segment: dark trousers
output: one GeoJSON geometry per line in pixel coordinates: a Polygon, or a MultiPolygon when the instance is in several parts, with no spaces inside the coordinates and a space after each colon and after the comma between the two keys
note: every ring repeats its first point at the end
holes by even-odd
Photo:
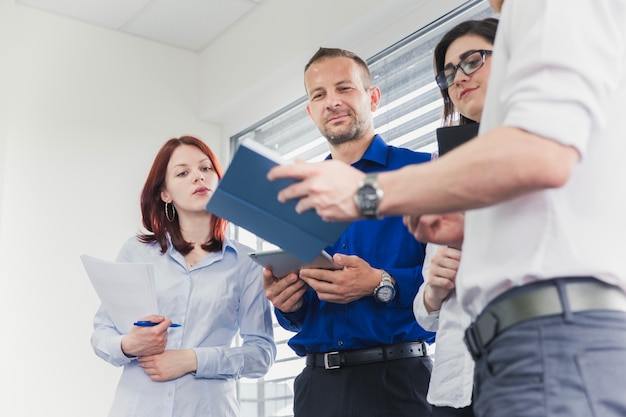
{"type": "Polygon", "coordinates": [[[433,364],[430,357],[416,357],[340,368],[330,370],[307,366],[296,378],[294,384],[294,417],[432,417],[432,408],[426,399],[433,364]]]}
{"type": "Polygon", "coordinates": [[[433,406],[432,417],[473,417],[475,416],[473,412],[472,405],[466,407],[460,408],[447,407],[439,406],[433,406]]]}

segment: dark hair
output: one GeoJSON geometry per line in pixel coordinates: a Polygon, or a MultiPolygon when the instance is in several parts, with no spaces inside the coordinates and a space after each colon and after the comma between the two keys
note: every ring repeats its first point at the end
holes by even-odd
{"type": "Polygon", "coordinates": [[[362,69],[364,88],[369,89],[372,85],[371,73],[367,64],[364,60],[354,53],[349,51],[337,48],[330,48],[320,47],[317,52],[313,55],[305,66],[304,71],[305,73],[312,64],[318,61],[320,61],[326,58],[337,57],[343,57],[351,59],[362,69]]]}
{"type": "MultiPolygon", "coordinates": [[[[481,20],[470,20],[462,22],[453,28],[444,35],[436,46],[434,51],[433,62],[435,75],[442,71],[445,65],[445,55],[451,43],[461,37],[468,35],[475,35],[481,37],[493,45],[495,38],[499,20],[495,18],[486,18],[481,20]]],[[[440,90],[444,102],[443,115],[443,125],[447,126],[451,125],[457,112],[449,96],[447,88],[446,90],[440,90]]],[[[476,122],[459,114],[459,124],[465,124],[474,123],[476,122]]]]}
{"type": "MultiPolygon", "coordinates": [[[[193,244],[184,240],[180,228],[178,216],[174,216],[174,220],[170,222],[165,215],[164,203],[161,199],[161,192],[164,186],[167,168],[169,162],[175,149],[183,145],[195,146],[210,159],[212,165],[220,180],[223,176],[223,172],[214,153],[202,140],[192,136],[181,136],[183,137],[169,139],[161,148],[155,158],[141,193],[140,203],[142,215],[142,222],[144,227],[149,233],[138,233],[139,240],[144,243],[158,242],[161,248],[161,254],[167,250],[167,234],[169,233],[173,246],[181,253],[185,255],[193,249],[193,244]]],[[[202,248],[210,252],[221,251],[227,225],[226,220],[213,215],[210,222],[211,232],[211,239],[202,244],[202,248]]]]}

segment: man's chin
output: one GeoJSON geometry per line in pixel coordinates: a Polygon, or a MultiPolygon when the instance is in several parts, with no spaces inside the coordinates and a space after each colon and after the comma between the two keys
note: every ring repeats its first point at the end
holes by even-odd
{"type": "Polygon", "coordinates": [[[354,132],[326,132],[325,136],[329,143],[334,145],[338,145],[352,141],[356,139],[357,137],[354,132]]]}

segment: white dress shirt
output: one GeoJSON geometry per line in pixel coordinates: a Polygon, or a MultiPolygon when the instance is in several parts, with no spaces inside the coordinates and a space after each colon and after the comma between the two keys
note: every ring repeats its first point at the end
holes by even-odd
{"type": "Polygon", "coordinates": [[[440,246],[432,243],[427,243],[423,271],[424,280],[414,301],[414,314],[419,324],[425,329],[431,331],[436,331],[434,362],[427,398],[428,402],[433,405],[460,408],[470,406],[472,397],[474,363],[463,341],[464,330],[470,325],[470,317],[462,310],[454,291],[444,302],[440,309],[429,314],[424,304],[424,293],[427,282],[431,259],[440,246]]]}
{"type": "Polygon", "coordinates": [[[590,275],[626,289],[626,194],[624,186],[626,178],[626,43],[626,2],[613,0],[506,0],[503,5],[492,58],[491,76],[480,128],[482,134],[499,125],[519,128],[577,149],[582,157],[567,184],[560,188],[534,192],[487,208],[468,211],[465,217],[465,235],[463,255],[457,281],[457,293],[464,309],[474,317],[496,296],[513,287],[554,277],[590,275]]]}
{"type": "Polygon", "coordinates": [[[116,329],[106,311],[101,307],[95,316],[92,344],[97,355],[114,365],[124,367],[109,416],[158,417],[239,416],[235,381],[241,377],[255,378],[263,376],[273,363],[276,353],[270,307],[262,286],[262,268],[246,255],[252,250],[237,242],[225,240],[222,251],[209,254],[191,269],[187,268],[184,257],[170,244],[166,253],[161,255],[159,244],[143,244],[134,237],[128,240],[118,256],[118,262],[140,262],[153,264],[160,314],[183,326],[169,329],[166,349],[193,349],[197,357],[197,372],[166,382],[153,382],[134,359],[126,357],[121,349],[122,334],[116,329]],[[238,331],[243,341],[242,347],[232,347],[233,341],[238,331]]]}

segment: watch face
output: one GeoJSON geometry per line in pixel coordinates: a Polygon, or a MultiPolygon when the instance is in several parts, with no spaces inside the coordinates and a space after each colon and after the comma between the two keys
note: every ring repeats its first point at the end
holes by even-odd
{"type": "Polygon", "coordinates": [[[395,290],[393,286],[389,285],[386,285],[379,287],[376,292],[376,297],[379,301],[384,302],[388,302],[394,298],[395,294],[395,290]]]}
{"type": "Polygon", "coordinates": [[[359,187],[354,196],[354,201],[360,213],[363,217],[373,219],[378,218],[378,209],[380,201],[383,196],[383,191],[378,186],[376,178],[377,173],[370,173],[359,183],[359,187]]]}
{"type": "Polygon", "coordinates": [[[371,185],[367,185],[362,188],[358,191],[358,197],[360,205],[361,210],[365,212],[365,211],[369,211],[376,210],[378,203],[378,196],[376,191],[371,185]]]}
{"type": "Polygon", "coordinates": [[[364,217],[369,218],[375,218],[377,214],[379,202],[379,196],[376,189],[372,185],[367,184],[360,188],[355,196],[355,201],[358,208],[360,212],[364,217]]]}

